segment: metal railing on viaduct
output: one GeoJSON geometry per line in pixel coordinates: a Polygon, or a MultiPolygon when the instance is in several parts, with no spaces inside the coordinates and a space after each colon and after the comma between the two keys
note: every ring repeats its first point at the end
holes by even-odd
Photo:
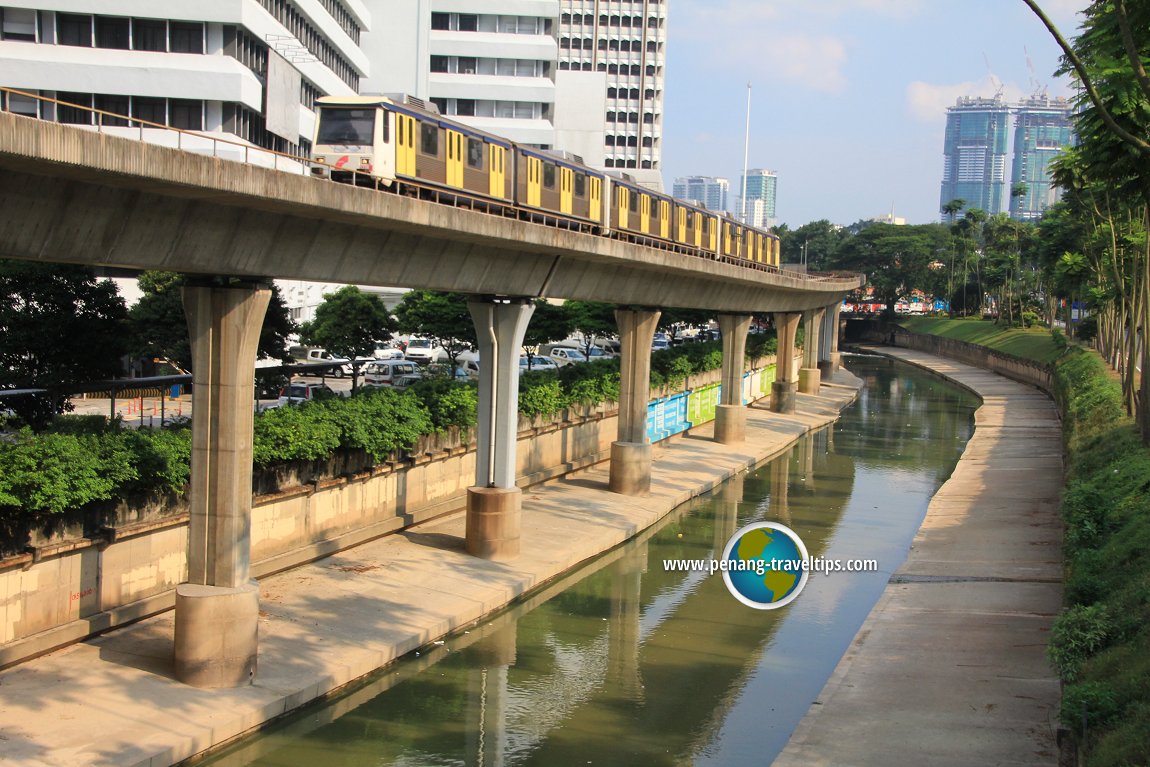
{"type": "Polygon", "coordinates": [[[622,347],[618,439],[612,445],[609,490],[626,494],[644,494],[650,485],[652,449],[645,432],[651,344],[661,306],[719,311],[723,340],[723,388],[714,431],[717,441],[736,444],[745,438],[745,407],[741,399],[744,350],[752,312],[774,312],[779,336],[778,379],[772,387],[771,409],[793,411],[796,391],[818,393],[820,379],[837,365],[837,310],[845,294],[863,284],[860,275],[804,275],[758,264],[615,238],[312,178],[300,160],[192,132],[162,133],[163,145],[137,140],[164,127],[99,112],[90,127],[63,125],[0,112],[0,257],[140,270],[157,269],[200,275],[183,290],[192,346],[194,392],[188,568],[188,582],[177,587],[175,655],[177,677],[190,684],[212,688],[248,684],[254,675],[257,652],[258,590],[250,579],[252,392],[257,341],[273,278],[435,289],[472,294],[471,312],[480,342],[481,368],[475,485],[468,490],[466,549],[476,556],[504,560],[518,556],[522,496],[515,479],[519,353],[536,297],[594,300],[635,307],[616,311],[622,347]],[[803,360],[796,360],[795,338],[800,318],[806,323],[803,360]]]}

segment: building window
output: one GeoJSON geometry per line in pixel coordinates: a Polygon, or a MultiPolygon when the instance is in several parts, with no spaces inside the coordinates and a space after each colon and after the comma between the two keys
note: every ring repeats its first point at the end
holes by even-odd
{"type": "Polygon", "coordinates": [[[433,12],[431,16],[431,29],[436,30],[450,30],[450,13],[433,12]]]}
{"type": "Polygon", "coordinates": [[[166,113],[166,100],[162,98],[133,97],[131,115],[136,119],[155,124],[163,125],[167,124],[166,113]]]}
{"type": "Polygon", "coordinates": [[[169,118],[171,127],[186,130],[203,130],[203,102],[198,100],[171,99],[169,103],[169,118]]]}
{"type": "Polygon", "coordinates": [[[475,57],[458,57],[458,73],[463,74],[475,74],[478,67],[478,59],[475,57]]]}
{"type": "Polygon", "coordinates": [[[0,101],[5,111],[15,114],[36,118],[39,117],[39,106],[41,102],[29,96],[22,96],[17,94],[7,93],[0,93],[0,101]]]}
{"type": "Polygon", "coordinates": [[[449,59],[447,56],[437,55],[432,55],[430,63],[430,72],[445,73],[449,71],[448,66],[449,59]]]}
{"type": "Polygon", "coordinates": [[[478,16],[473,14],[460,14],[458,27],[459,31],[475,32],[478,31],[478,16]]]}
{"type": "Polygon", "coordinates": [[[436,108],[439,114],[448,114],[447,102],[447,98],[435,97],[430,100],[436,108]]]}
{"type": "Polygon", "coordinates": [[[474,99],[456,99],[456,110],[455,114],[461,116],[475,116],[476,112],[476,103],[474,99]]]}
{"type": "Polygon", "coordinates": [[[132,49],[139,50],[163,52],[167,51],[167,24],[165,20],[145,19],[132,19],[132,49]]]}
{"type": "Polygon", "coordinates": [[[92,17],[88,15],[57,13],[57,39],[60,44],[65,45],[88,47],[92,47],[92,17]]]}
{"type": "Polygon", "coordinates": [[[92,114],[90,110],[92,103],[92,95],[84,93],[59,92],[56,97],[58,101],[76,105],[72,106],[57,105],[57,118],[60,123],[86,125],[92,124],[92,114]],[[86,109],[79,107],[87,107],[86,109]]]}
{"type": "Polygon", "coordinates": [[[204,24],[196,22],[178,22],[172,21],[170,25],[170,52],[204,54],[204,24]]]}
{"type": "Polygon", "coordinates": [[[0,25],[0,39],[7,41],[28,41],[35,42],[37,38],[37,15],[35,10],[15,8],[0,8],[0,17],[3,21],[0,25]]]}
{"type": "Polygon", "coordinates": [[[123,127],[128,125],[128,119],[119,115],[129,115],[129,96],[102,94],[96,97],[96,108],[107,114],[98,115],[99,124],[106,126],[118,126],[123,127]]]}
{"type": "Polygon", "coordinates": [[[124,17],[95,16],[95,35],[96,47],[107,49],[119,49],[126,50],[130,48],[130,20],[124,17]]]}

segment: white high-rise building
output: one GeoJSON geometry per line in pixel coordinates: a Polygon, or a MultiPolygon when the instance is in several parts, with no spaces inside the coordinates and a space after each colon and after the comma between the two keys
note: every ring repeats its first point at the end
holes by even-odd
{"type": "MultiPolygon", "coordinates": [[[[662,190],[661,149],[666,30],[668,0],[561,0],[558,34],[560,98],[565,100],[569,82],[580,83],[579,89],[593,93],[597,83],[605,86],[605,108],[602,113],[602,145],[571,148],[592,162],[602,148],[602,167],[622,170],[648,186],[662,190]]],[[[581,125],[584,141],[594,141],[588,130],[581,125]]],[[[561,138],[565,138],[566,120],[560,119],[561,138]]],[[[589,110],[598,104],[584,100],[584,109],[589,110]]]]}
{"type": "MultiPolygon", "coordinates": [[[[323,94],[355,94],[369,63],[358,44],[371,19],[361,0],[233,0],[229,2],[145,3],[131,0],[20,0],[20,7],[0,7],[0,85],[171,127],[219,134],[268,149],[305,156],[309,151],[314,123],[313,101],[323,94]]],[[[3,109],[60,122],[91,125],[96,119],[91,112],[6,93],[0,100],[3,109]]],[[[104,129],[137,138],[142,133],[116,117],[105,117],[104,129]]],[[[172,131],[143,130],[143,140],[170,143],[172,131]]]]}
{"type": "Polygon", "coordinates": [[[442,114],[515,141],[553,149],[555,142],[554,116],[556,96],[555,76],[557,49],[553,30],[559,10],[559,0],[365,0],[374,18],[383,20],[372,34],[365,37],[363,48],[371,63],[372,76],[364,82],[363,93],[406,94],[434,103],[442,114]]]}

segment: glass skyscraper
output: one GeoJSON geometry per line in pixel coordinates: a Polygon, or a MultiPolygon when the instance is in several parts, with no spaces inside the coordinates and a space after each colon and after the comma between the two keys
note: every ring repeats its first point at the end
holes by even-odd
{"type": "Polygon", "coordinates": [[[1064,99],[1052,99],[1045,97],[1034,97],[1018,104],[1014,132],[1014,153],[1012,169],[1012,190],[1009,207],[1011,217],[1018,220],[1037,220],[1044,211],[1059,199],[1058,189],[1051,184],[1049,164],[1064,148],[1072,143],[1073,135],[1071,119],[1072,105],[1064,99]]]}
{"type": "Polygon", "coordinates": [[[991,99],[975,98],[960,98],[955,106],[948,109],[944,146],[944,168],[939,209],[956,199],[965,200],[965,208],[977,208],[992,214],[1003,211],[1007,193],[1006,173],[1010,108],[1000,97],[991,99]]]}
{"type": "Polygon", "coordinates": [[[1071,119],[1072,106],[1066,99],[1035,96],[1020,102],[1007,104],[1002,98],[960,98],[954,107],[948,109],[944,148],[944,168],[940,199],[940,210],[954,199],[965,200],[965,209],[978,208],[992,215],[1009,211],[1012,218],[1023,220],[1036,220],[1059,196],[1049,177],[1049,164],[1073,139],[1071,119]],[[1011,116],[1014,120],[1011,171],[1007,177],[1008,148],[1011,144],[1011,116]]]}

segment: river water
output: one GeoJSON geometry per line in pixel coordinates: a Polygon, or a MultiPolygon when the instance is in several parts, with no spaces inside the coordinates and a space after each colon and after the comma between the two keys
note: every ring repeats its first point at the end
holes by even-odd
{"type": "Polygon", "coordinates": [[[929,374],[882,358],[846,356],[846,367],[867,384],[835,425],[807,435],[784,454],[671,513],[664,521],[478,626],[407,657],[322,704],[313,705],[200,763],[218,766],[337,767],[463,765],[765,765],[773,761],[821,689],[894,571],[901,565],[933,493],[950,474],[973,430],[974,395],[929,374]],[[813,558],[878,561],[877,572],[813,574],[799,597],[781,609],[764,611],[747,608],[730,596],[720,574],[667,571],[664,559],[718,557],[736,530],[755,521],[780,521],[798,533],[813,558]]]}

